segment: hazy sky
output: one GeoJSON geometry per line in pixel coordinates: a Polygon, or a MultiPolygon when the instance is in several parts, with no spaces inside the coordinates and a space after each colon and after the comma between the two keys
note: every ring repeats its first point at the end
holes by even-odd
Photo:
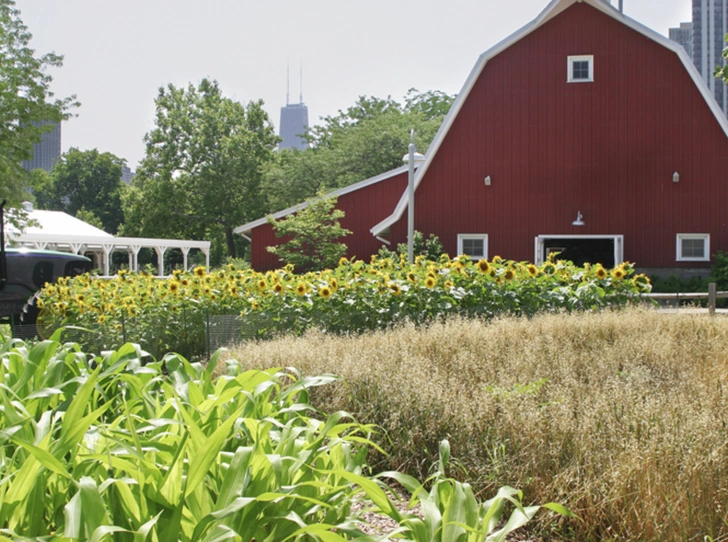
{"type": "MultiPolygon", "coordinates": [[[[127,160],[133,170],[144,154],[143,135],[153,128],[154,100],[160,86],[196,84],[205,76],[219,81],[224,94],[242,102],[263,99],[277,131],[281,108],[286,102],[286,69],[291,62],[291,103],[299,103],[299,68],[303,61],[303,99],[308,107],[310,125],[351,105],[361,94],[400,100],[410,88],[458,93],[480,54],[536,17],[549,0],[370,0],[366,3],[336,0],[16,0],[22,19],[33,35],[32,46],[39,54],[52,51],[65,56],[64,67],[53,71],[53,91],[59,96],[76,95],[81,104],[76,117],[63,125],[63,150],[73,147],[111,152],[127,160]]],[[[666,36],[668,28],[691,19],[691,0],[624,0],[625,14],[666,36]]]]}

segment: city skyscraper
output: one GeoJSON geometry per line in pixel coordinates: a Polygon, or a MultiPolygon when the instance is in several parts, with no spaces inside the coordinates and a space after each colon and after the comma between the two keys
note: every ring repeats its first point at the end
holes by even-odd
{"type": "Polygon", "coordinates": [[[43,121],[37,125],[55,124],[54,128],[47,132],[43,133],[41,141],[35,144],[33,158],[22,162],[22,167],[28,171],[35,169],[42,169],[46,171],[50,171],[55,163],[59,160],[61,153],[61,127],[60,123],[54,123],[51,121],[43,121]]]}
{"type": "Polygon", "coordinates": [[[302,136],[308,128],[308,110],[306,106],[303,102],[302,83],[302,67],[301,70],[301,87],[298,104],[290,104],[290,77],[288,77],[287,86],[286,106],[281,108],[281,114],[279,134],[283,141],[279,145],[279,149],[293,148],[302,150],[308,148],[308,143],[302,136]]]}
{"type": "Polygon", "coordinates": [[[725,84],[712,75],[716,67],[726,65],[721,53],[726,46],[725,37],[728,32],[728,0],[693,0],[692,25],[692,60],[724,112],[728,112],[728,95],[725,84]]]}
{"type": "Polygon", "coordinates": [[[669,38],[682,46],[686,51],[691,60],[693,59],[693,22],[682,22],[678,28],[669,28],[669,38]]]}

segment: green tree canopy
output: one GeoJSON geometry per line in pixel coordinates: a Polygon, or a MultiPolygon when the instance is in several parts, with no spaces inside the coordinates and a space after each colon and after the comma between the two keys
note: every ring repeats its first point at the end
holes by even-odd
{"type": "Polygon", "coordinates": [[[84,151],[72,147],[54,166],[44,183],[42,174],[35,173],[33,177],[35,184],[37,205],[42,208],[62,211],[80,218],[94,215],[106,232],[113,234],[117,232],[124,219],[122,207],[122,194],[126,187],[121,178],[124,160],[110,153],[101,153],[96,149],[84,151]]]}
{"type": "Polygon", "coordinates": [[[261,192],[263,166],[273,159],[273,152],[278,140],[261,101],[251,102],[246,106],[223,96],[217,82],[205,79],[196,87],[191,84],[186,88],[178,88],[172,85],[160,89],[156,101],[155,128],[145,136],[146,154],[124,199],[125,221],[123,232],[128,235],[206,239],[213,242],[213,257],[224,246],[229,257],[236,257],[238,253],[234,228],[267,212],[266,201],[261,192]]]}
{"type": "Polygon", "coordinates": [[[354,105],[334,116],[325,117],[320,125],[310,128],[306,136],[312,147],[304,150],[285,149],[278,153],[276,162],[271,165],[266,176],[266,185],[271,209],[281,209],[298,203],[321,192],[326,192],[364,180],[403,165],[402,158],[407,151],[411,129],[415,130],[417,147],[423,152],[433,139],[455,98],[439,91],[420,93],[412,88],[401,104],[390,98],[360,97],[354,105]]]}
{"type": "Polygon", "coordinates": [[[287,241],[277,246],[265,247],[268,251],[276,255],[286,264],[292,264],[297,271],[311,271],[335,267],[348,248],[340,240],[351,232],[340,225],[339,220],[345,216],[344,211],[335,208],[337,198],[321,197],[311,201],[307,207],[281,220],[269,219],[278,238],[285,237],[287,241]]]}
{"type": "Polygon", "coordinates": [[[31,35],[20,19],[20,13],[13,0],[0,0],[0,200],[7,199],[9,206],[18,206],[27,196],[29,177],[21,165],[22,161],[32,158],[34,144],[40,141],[43,133],[53,128],[53,123],[57,123],[69,117],[69,110],[77,104],[74,96],[63,99],[55,99],[49,89],[52,79],[47,69],[62,66],[62,57],[53,53],[37,56],[30,46],[31,35]],[[42,124],[47,120],[51,124],[42,124]]]}

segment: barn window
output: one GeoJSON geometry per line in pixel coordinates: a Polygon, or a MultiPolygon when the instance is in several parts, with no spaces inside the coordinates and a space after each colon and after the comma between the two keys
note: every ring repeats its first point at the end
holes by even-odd
{"type": "Polygon", "coordinates": [[[487,258],[488,252],[488,234],[458,234],[457,239],[458,251],[458,255],[464,254],[475,260],[487,258]]]}
{"type": "Polygon", "coordinates": [[[593,55],[580,55],[578,56],[569,56],[567,64],[567,82],[594,82],[594,66],[593,55]]]}
{"type": "Polygon", "coordinates": [[[677,234],[677,261],[710,261],[710,253],[709,244],[710,238],[709,234],[677,234]]]}

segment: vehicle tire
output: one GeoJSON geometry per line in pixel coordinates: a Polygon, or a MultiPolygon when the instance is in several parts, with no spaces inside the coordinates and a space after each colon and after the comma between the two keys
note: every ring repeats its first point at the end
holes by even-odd
{"type": "Polygon", "coordinates": [[[17,329],[17,333],[16,337],[23,339],[28,339],[38,337],[38,332],[36,323],[41,310],[39,306],[38,300],[40,296],[40,292],[36,292],[33,296],[30,297],[24,306],[20,315],[20,325],[17,329]]]}

